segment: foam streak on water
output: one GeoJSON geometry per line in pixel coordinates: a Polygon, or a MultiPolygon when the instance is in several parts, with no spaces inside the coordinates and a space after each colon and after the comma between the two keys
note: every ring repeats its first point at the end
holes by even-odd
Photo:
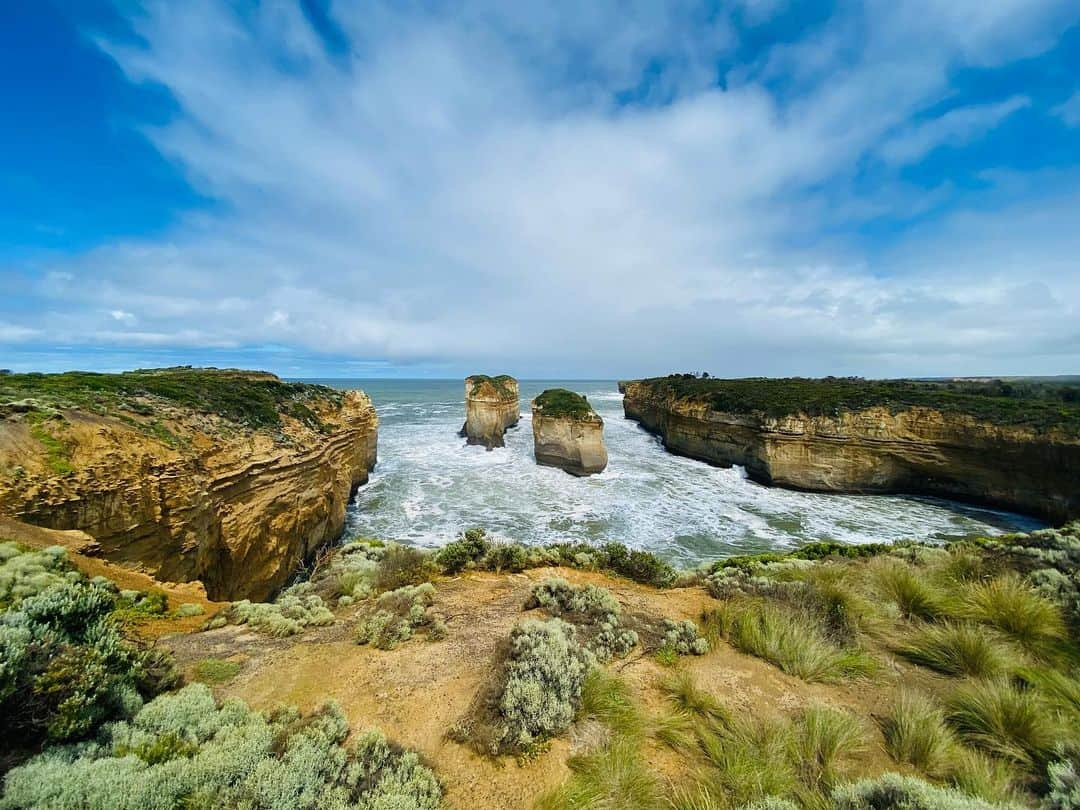
{"type": "Polygon", "coordinates": [[[350,507],[347,534],[388,538],[425,547],[441,546],[467,526],[483,526],[497,535],[532,543],[577,539],[594,543],[614,540],[653,551],[682,566],[737,553],[794,547],[807,541],[830,539],[851,543],[951,537],[1032,529],[1042,524],[1019,516],[923,498],[810,494],[765,487],[749,481],[741,468],[722,469],[667,453],[656,438],[622,416],[622,398],[613,382],[522,382],[522,423],[506,435],[506,447],[491,451],[467,445],[457,434],[465,417],[462,381],[322,381],[341,388],[361,387],[371,395],[380,416],[378,467],[350,507]],[[609,465],[603,474],[577,479],[557,469],[538,466],[533,459],[529,401],[544,388],[558,385],[585,393],[604,419],[609,465]]]}

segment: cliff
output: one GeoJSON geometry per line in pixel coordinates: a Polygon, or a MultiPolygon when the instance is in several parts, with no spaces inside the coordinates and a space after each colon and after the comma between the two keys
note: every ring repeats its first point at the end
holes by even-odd
{"type": "Polygon", "coordinates": [[[603,439],[603,420],[592,408],[583,396],[561,389],[548,389],[532,402],[532,419],[535,457],[538,464],[558,467],[574,475],[584,476],[601,472],[606,468],[608,459],[603,439]]]}
{"type": "Polygon", "coordinates": [[[519,385],[517,380],[507,375],[492,377],[484,375],[473,375],[465,379],[466,419],[461,431],[470,445],[483,445],[489,449],[504,446],[504,436],[506,429],[517,424],[520,418],[519,385]]]}
{"type": "Polygon", "coordinates": [[[281,587],[302,561],[342,532],[348,500],[376,462],[377,418],[369,398],[361,392],[284,382],[269,374],[184,368],[113,375],[11,375],[0,378],[0,513],[47,528],[84,530],[98,542],[103,558],[146,573],[161,581],[202,581],[211,599],[265,599],[281,587]]]}
{"type": "Polygon", "coordinates": [[[912,396],[906,388],[888,389],[888,402],[880,391],[859,389],[860,381],[714,381],[682,390],[677,377],[619,383],[626,416],[661,438],[669,451],[723,466],[743,465],[753,481],[812,492],[899,493],[940,496],[1038,516],[1054,523],[1080,516],[1080,440],[1068,402],[1049,406],[981,401],[966,403],[959,393],[945,389],[947,396],[929,389],[912,396]],[[771,385],[764,393],[752,385],[771,385]]]}

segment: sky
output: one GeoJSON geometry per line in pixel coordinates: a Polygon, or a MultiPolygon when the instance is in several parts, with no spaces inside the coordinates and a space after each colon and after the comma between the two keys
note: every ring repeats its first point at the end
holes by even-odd
{"type": "Polygon", "coordinates": [[[855,374],[869,377],[1080,373],[1080,7],[1072,0],[891,0],[672,2],[236,0],[167,2],[7,0],[0,35],[0,367],[21,371],[103,370],[186,364],[262,368],[290,377],[453,377],[479,372],[554,378],[610,378],[705,370],[716,376],[855,374]]]}

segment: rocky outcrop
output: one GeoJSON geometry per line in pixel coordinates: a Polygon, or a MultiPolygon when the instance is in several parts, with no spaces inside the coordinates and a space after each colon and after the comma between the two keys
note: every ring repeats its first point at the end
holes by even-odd
{"type": "Polygon", "coordinates": [[[601,472],[606,468],[608,459],[603,437],[603,420],[592,408],[584,397],[564,389],[548,389],[532,402],[532,419],[535,457],[538,464],[557,467],[577,476],[584,476],[601,472]]]}
{"type": "Polygon", "coordinates": [[[267,598],[279,589],[303,561],[342,532],[349,498],[376,464],[377,416],[365,393],[285,383],[267,376],[198,379],[205,392],[218,392],[217,385],[227,386],[217,414],[154,394],[112,401],[104,409],[87,403],[69,407],[38,404],[26,412],[0,410],[0,513],[48,528],[84,530],[98,542],[102,557],[171,582],[202,581],[211,599],[267,598]]]}
{"type": "Polygon", "coordinates": [[[507,428],[517,425],[520,417],[518,380],[506,375],[491,377],[484,375],[473,375],[465,379],[466,420],[460,432],[470,445],[482,445],[489,449],[504,446],[504,435],[507,428]]]}
{"type": "Polygon", "coordinates": [[[619,383],[624,399],[624,414],[661,438],[669,451],[722,466],[743,465],[752,479],[761,483],[809,491],[859,493],[898,493],[939,496],[1038,516],[1054,523],[1080,517],[1080,440],[1063,434],[1053,435],[1024,426],[998,424],[966,414],[925,407],[894,408],[879,406],[814,416],[799,412],[777,417],[712,409],[708,404],[674,396],[664,387],[643,380],[619,383]]]}

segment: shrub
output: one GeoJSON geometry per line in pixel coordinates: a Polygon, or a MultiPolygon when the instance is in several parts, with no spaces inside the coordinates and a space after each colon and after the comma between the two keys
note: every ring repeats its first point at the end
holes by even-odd
{"type": "Polygon", "coordinates": [[[179,678],[168,656],[124,639],[114,619],[118,598],[113,589],[89,582],[75,571],[34,593],[22,588],[16,604],[0,614],[0,737],[9,745],[29,748],[45,739],[64,741],[88,737],[104,722],[130,716],[146,698],[174,685],[179,678]]]}
{"type": "Polygon", "coordinates": [[[437,640],[445,636],[445,624],[429,609],[434,602],[435,588],[429,582],[414,586],[406,586],[381,594],[378,599],[376,612],[360,621],[358,625],[356,639],[359,644],[370,644],[378,649],[389,650],[412,637],[416,629],[427,628],[429,640],[437,640]]]}
{"type": "Polygon", "coordinates": [[[513,629],[510,640],[510,652],[506,666],[506,679],[499,702],[499,710],[505,724],[505,738],[511,745],[520,749],[559,733],[568,727],[580,706],[583,682],[593,663],[593,655],[577,642],[574,627],[559,619],[543,622],[527,620],[513,629]]]}
{"type": "Polygon", "coordinates": [[[955,689],[947,702],[947,719],[966,742],[996,755],[1004,757],[1036,772],[1051,759],[1055,747],[1061,738],[1061,728],[1056,717],[1042,698],[1035,692],[1018,688],[1006,680],[984,680],[966,683],[955,689]]]}
{"type": "Polygon", "coordinates": [[[435,571],[434,565],[429,555],[418,549],[390,542],[383,550],[375,580],[375,586],[378,591],[388,591],[397,589],[407,585],[418,585],[430,580],[435,571]]]}
{"type": "Polygon", "coordinates": [[[954,789],[934,786],[918,778],[889,773],[875,779],[866,779],[836,788],[832,794],[832,805],[835,810],[883,810],[887,808],[898,810],[992,810],[997,806],[980,799],[969,796],[954,789]]]}
{"type": "Polygon", "coordinates": [[[762,658],[790,673],[809,681],[834,681],[849,677],[862,677],[875,671],[876,665],[872,658],[859,650],[841,648],[834,644],[817,628],[812,620],[771,604],[752,602],[741,606],[730,605],[706,614],[707,621],[715,626],[738,649],[762,658]]]}
{"type": "Polygon", "coordinates": [[[609,590],[590,584],[576,588],[563,578],[555,577],[546,579],[534,587],[526,604],[526,609],[541,607],[554,616],[569,618],[582,631],[583,643],[596,657],[598,661],[605,662],[614,657],[625,657],[638,642],[638,634],[620,625],[621,606],[609,590]]]}
{"type": "Polygon", "coordinates": [[[63,747],[49,750],[9,773],[4,796],[5,806],[28,808],[80,806],[140,810],[147,807],[257,807],[277,810],[350,806],[372,809],[410,808],[434,810],[440,806],[441,789],[433,774],[414,754],[391,746],[378,730],[363,732],[351,747],[343,745],[349,729],[339,709],[331,704],[305,718],[292,710],[263,715],[234,700],[217,707],[208,688],[197,684],[147,704],[132,720],[112,725],[100,745],[63,747]]]}
{"type": "Polygon", "coordinates": [[[662,648],[672,649],[677,655],[703,655],[709,651],[708,641],[700,635],[696,624],[691,620],[676,621],[665,619],[663,623],[664,634],[662,644],[662,648]]]}
{"type": "Polygon", "coordinates": [[[1011,650],[978,625],[946,622],[939,625],[926,625],[918,628],[898,650],[901,655],[914,662],[948,675],[958,676],[987,677],[1014,669],[1018,664],[1011,650]]]}
{"type": "Polygon", "coordinates": [[[253,603],[248,600],[236,601],[226,610],[218,613],[207,626],[212,628],[229,624],[246,624],[256,631],[277,637],[284,637],[298,634],[308,627],[329,625],[335,617],[319,596],[313,594],[303,595],[308,586],[301,584],[284,591],[274,603],[253,603]]]}
{"type": "Polygon", "coordinates": [[[506,571],[513,572],[519,572],[525,569],[528,563],[528,554],[523,546],[513,543],[500,543],[491,545],[484,559],[484,568],[498,572],[506,571]]]}
{"type": "Polygon", "coordinates": [[[944,711],[930,698],[920,693],[906,689],[900,689],[892,705],[880,721],[887,751],[898,762],[909,763],[930,774],[939,774],[956,743],[952,733],[946,724],[944,711]]]}
{"type": "Polygon", "coordinates": [[[1065,627],[1059,608],[1021,580],[1014,572],[985,583],[979,583],[971,586],[965,595],[963,606],[965,614],[971,618],[992,625],[1007,634],[1029,651],[1039,651],[1048,644],[1064,637],[1065,627]]]}
{"type": "Polygon", "coordinates": [[[175,609],[174,615],[179,618],[184,618],[202,615],[206,612],[202,604],[196,603],[183,603],[175,609]]]}
{"type": "Polygon", "coordinates": [[[321,585],[324,581],[329,583],[328,589],[334,596],[352,599],[366,599],[374,593],[381,560],[386,548],[380,541],[357,539],[342,545],[331,557],[324,573],[319,571],[315,577],[315,585],[321,585]]]}
{"type": "Polygon", "coordinates": [[[80,577],[73,570],[68,560],[66,550],[59,546],[52,546],[40,551],[28,551],[13,542],[0,542],[0,611],[16,605],[24,598],[35,595],[54,585],[80,577]]]}
{"type": "Polygon", "coordinates": [[[445,574],[454,574],[473,566],[477,564],[488,553],[491,544],[486,538],[486,531],[481,528],[473,528],[464,531],[458,539],[441,548],[436,554],[435,558],[436,562],[445,574]]]}
{"type": "Polygon", "coordinates": [[[1080,806],[1080,776],[1074,763],[1070,761],[1059,761],[1049,765],[1047,772],[1048,776],[1049,788],[1045,804],[1047,810],[1077,810],[1080,806]]]}

